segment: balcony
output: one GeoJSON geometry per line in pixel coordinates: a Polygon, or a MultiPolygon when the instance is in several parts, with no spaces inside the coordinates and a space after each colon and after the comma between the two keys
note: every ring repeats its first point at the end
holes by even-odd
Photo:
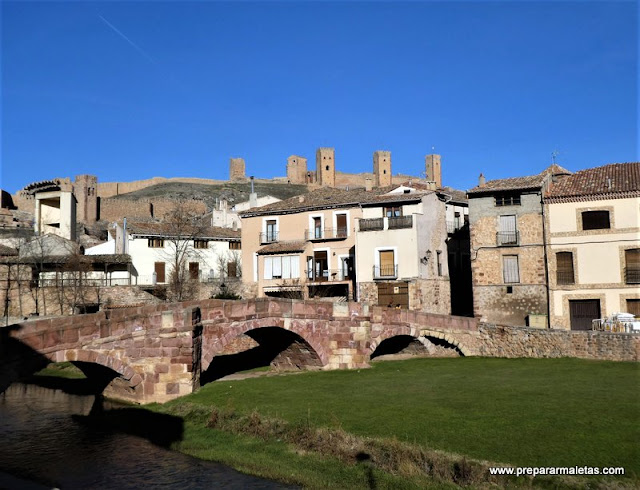
{"type": "Polygon", "coordinates": [[[515,246],[519,245],[519,232],[515,231],[510,231],[508,232],[497,232],[496,234],[497,246],[515,246]]]}
{"type": "Polygon", "coordinates": [[[308,282],[324,282],[341,281],[345,281],[350,280],[348,273],[346,275],[344,271],[337,269],[325,269],[321,271],[307,270],[304,272],[307,274],[308,282]]]}
{"type": "Polygon", "coordinates": [[[388,266],[373,266],[373,275],[374,279],[393,279],[397,278],[398,266],[396,265],[392,265],[388,266]]]}
{"type": "Polygon", "coordinates": [[[625,283],[628,284],[640,284],[640,268],[634,267],[635,268],[626,267],[624,273],[625,271],[625,283]]]}
{"type": "Polygon", "coordinates": [[[557,271],[556,274],[556,283],[559,285],[568,285],[575,284],[574,274],[573,271],[557,271]]]}
{"type": "Polygon", "coordinates": [[[279,233],[276,231],[272,231],[268,232],[264,232],[260,233],[260,242],[261,244],[265,244],[274,243],[279,241],[279,233]]]}
{"type": "Polygon", "coordinates": [[[413,216],[409,216],[389,217],[388,220],[388,229],[393,229],[412,228],[413,224],[413,216]]]}
{"type": "Polygon", "coordinates": [[[359,219],[359,231],[379,231],[384,229],[384,218],[375,218],[371,219],[359,219]]]}
{"type": "Polygon", "coordinates": [[[334,240],[346,239],[348,235],[348,231],[346,227],[342,227],[340,228],[317,228],[310,230],[305,230],[305,239],[309,241],[334,240]]]}

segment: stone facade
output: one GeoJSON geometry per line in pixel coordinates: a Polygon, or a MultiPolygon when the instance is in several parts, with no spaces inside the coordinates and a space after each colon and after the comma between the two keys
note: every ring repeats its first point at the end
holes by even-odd
{"type": "Polygon", "coordinates": [[[295,184],[305,184],[310,183],[307,177],[307,159],[303,157],[295,155],[293,155],[287,158],[287,179],[290,183],[295,184]]]}
{"type": "Polygon", "coordinates": [[[75,177],[74,190],[74,194],[77,200],[76,210],[77,216],[77,221],[84,223],[91,223],[96,221],[99,217],[97,189],[97,177],[92,175],[80,175],[75,177]]]}
{"type": "Polygon", "coordinates": [[[318,184],[328,187],[335,187],[336,183],[335,152],[335,148],[319,148],[316,153],[316,180],[318,184]]]}
{"type": "Polygon", "coordinates": [[[434,154],[430,154],[425,157],[425,168],[426,180],[431,182],[435,182],[437,188],[442,188],[441,163],[441,159],[440,155],[434,154]]]}
{"type": "Polygon", "coordinates": [[[521,192],[520,205],[496,206],[494,195],[480,196],[470,195],[469,208],[474,314],[489,322],[523,327],[527,322],[527,317],[532,314],[541,315],[547,314],[547,301],[542,209],[540,192],[521,192]],[[500,226],[501,216],[512,216],[515,222],[515,233],[504,241],[500,226]],[[505,260],[510,260],[517,260],[517,279],[505,280],[505,260]],[[515,243],[502,244],[511,241],[515,236],[515,243]]]}
{"type": "Polygon", "coordinates": [[[242,181],[246,180],[245,167],[245,162],[243,158],[231,158],[229,165],[229,181],[242,181]]]}
{"type": "MultiPolygon", "coordinates": [[[[215,356],[236,351],[249,345],[239,338],[248,332],[266,327],[284,329],[299,339],[282,352],[278,364],[291,367],[307,362],[324,369],[367,368],[371,356],[382,342],[397,336],[408,336],[455,348],[462,355],[506,357],[572,357],[629,361],[639,361],[640,335],[597,332],[580,332],[479,325],[475,319],[368,306],[360,303],[335,304],[331,303],[269,299],[248,301],[226,301],[212,300],[158,305],[101,312],[95,314],[30,321],[8,329],[2,340],[6,359],[18,360],[7,349],[11,349],[10,339],[20,340],[21,362],[28,363],[43,356],[57,362],[64,361],[94,363],[110,368],[120,381],[107,388],[107,393],[136,402],[163,402],[191,392],[199,386],[200,373],[208,368],[215,356]],[[26,348],[30,348],[31,356],[27,355],[26,348]]],[[[1,366],[3,387],[13,380],[6,377],[21,372],[14,366],[1,366]]]]}
{"type": "Polygon", "coordinates": [[[447,315],[451,313],[451,293],[450,284],[448,278],[439,277],[431,279],[416,279],[409,281],[409,309],[447,315]]]}
{"type": "Polygon", "coordinates": [[[392,184],[391,154],[389,151],[375,151],[373,155],[373,171],[375,178],[375,183],[376,187],[384,187],[392,184]]]}

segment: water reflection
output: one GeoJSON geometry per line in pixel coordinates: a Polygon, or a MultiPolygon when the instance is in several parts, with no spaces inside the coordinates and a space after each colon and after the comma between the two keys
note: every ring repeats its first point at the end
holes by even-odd
{"type": "MultiPolygon", "coordinates": [[[[148,440],[129,433],[115,432],[102,424],[86,423],[94,403],[94,396],[69,395],[61,391],[31,385],[13,384],[0,397],[0,488],[39,488],[32,483],[64,489],[78,488],[86,489],[161,488],[199,489],[206,488],[247,488],[262,489],[289,488],[276,483],[247,476],[219,464],[203,461],[159,447],[148,440]]],[[[145,425],[141,422],[132,424],[148,436],[153,433],[175,437],[176,429],[164,420],[145,425]]],[[[115,408],[111,403],[105,402],[105,410],[115,408]]],[[[160,437],[158,441],[162,443],[167,437],[160,437]]]]}

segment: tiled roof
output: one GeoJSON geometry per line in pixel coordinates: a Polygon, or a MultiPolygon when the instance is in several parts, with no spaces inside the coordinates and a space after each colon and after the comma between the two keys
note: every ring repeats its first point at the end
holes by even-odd
{"type": "Polygon", "coordinates": [[[545,196],[545,202],[575,201],[590,197],[605,198],[615,198],[633,196],[640,196],[640,161],[630,163],[617,163],[588,169],[577,172],[552,184],[545,196]]]}
{"type": "Polygon", "coordinates": [[[206,239],[219,239],[240,240],[240,230],[235,230],[228,228],[205,226],[204,227],[192,228],[185,227],[179,231],[175,225],[169,223],[153,222],[133,222],[127,221],[127,232],[131,234],[140,235],[145,235],[169,237],[177,234],[181,234],[190,237],[192,233],[196,233],[197,238],[206,239]]]}
{"type": "Polygon", "coordinates": [[[293,197],[289,199],[239,213],[241,217],[248,217],[269,214],[287,214],[308,211],[308,210],[338,208],[354,207],[362,205],[372,205],[396,202],[415,201],[434,191],[427,191],[408,194],[386,194],[399,186],[389,186],[382,188],[377,188],[370,191],[361,188],[349,190],[345,190],[333,188],[322,188],[303,195],[293,197]]]}
{"type": "Polygon", "coordinates": [[[466,192],[449,187],[444,187],[440,191],[451,196],[453,201],[460,203],[468,203],[466,192]]]}
{"type": "Polygon", "coordinates": [[[284,241],[267,245],[259,249],[257,253],[261,255],[271,254],[275,254],[293,252],[303,252],[306,246],[306,241],[284,241]]]}
{"type": "Polygon", "coordinates": [[[519,190],[540,189],[547,178],[551,175],[571,175],[570,171],[556,164],[553,164],[537,175],[491,180],[487,181],[483,186],[477,186],[469,190],[466,194],[477,194],[488,193],[498,191],[519,190]]]}

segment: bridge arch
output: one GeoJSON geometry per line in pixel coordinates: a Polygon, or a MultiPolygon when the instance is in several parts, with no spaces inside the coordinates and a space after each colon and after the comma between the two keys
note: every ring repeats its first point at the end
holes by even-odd
{"type": "Polygon", "coordinates": [[[435,330],[428,330],[410,325],[400,325],[384,330],[380,336],[371,341],[369,353],[371,359],[382,343],[396,337],[408,336],[423,344],[427,345],[427,340],[436,344],[455,349],[460,355],[465,356],[471,355],[468,348],[456,338],[453,334],[442,332],[435,330]]]}
{"type": "Polygon", "coordinates": [[[279,331],[288,332],[296,337],[290,338],[298,340],[310,350],[310,354],[316,359],[318,367],[324,367],[328,361],[327,349],[320,335],[314,335],[307,321],[297,321],[289,322],[281,318],[263,318],[265,319],[249,320],[228,324],[204,325],[202,356],[202,368],[203,372],[209,368],[214,358],[222,354],[227,346],[243,335],[247,335],[259,343],[266,338],[263,334],[268,334],[270,328],[273,333],[279,331]]]}
{"type": "Polygon", "coordinates": [[[142,382],[142,377],[135,370],[119,359],[103,352],[85,349],[65,349],[48,356],[54,362],[67,361],[76,364],[76,363],[95,364],[105,367],[115,372],[117,376],[125,381],[130,388],[134,388],[142,382]]]}

